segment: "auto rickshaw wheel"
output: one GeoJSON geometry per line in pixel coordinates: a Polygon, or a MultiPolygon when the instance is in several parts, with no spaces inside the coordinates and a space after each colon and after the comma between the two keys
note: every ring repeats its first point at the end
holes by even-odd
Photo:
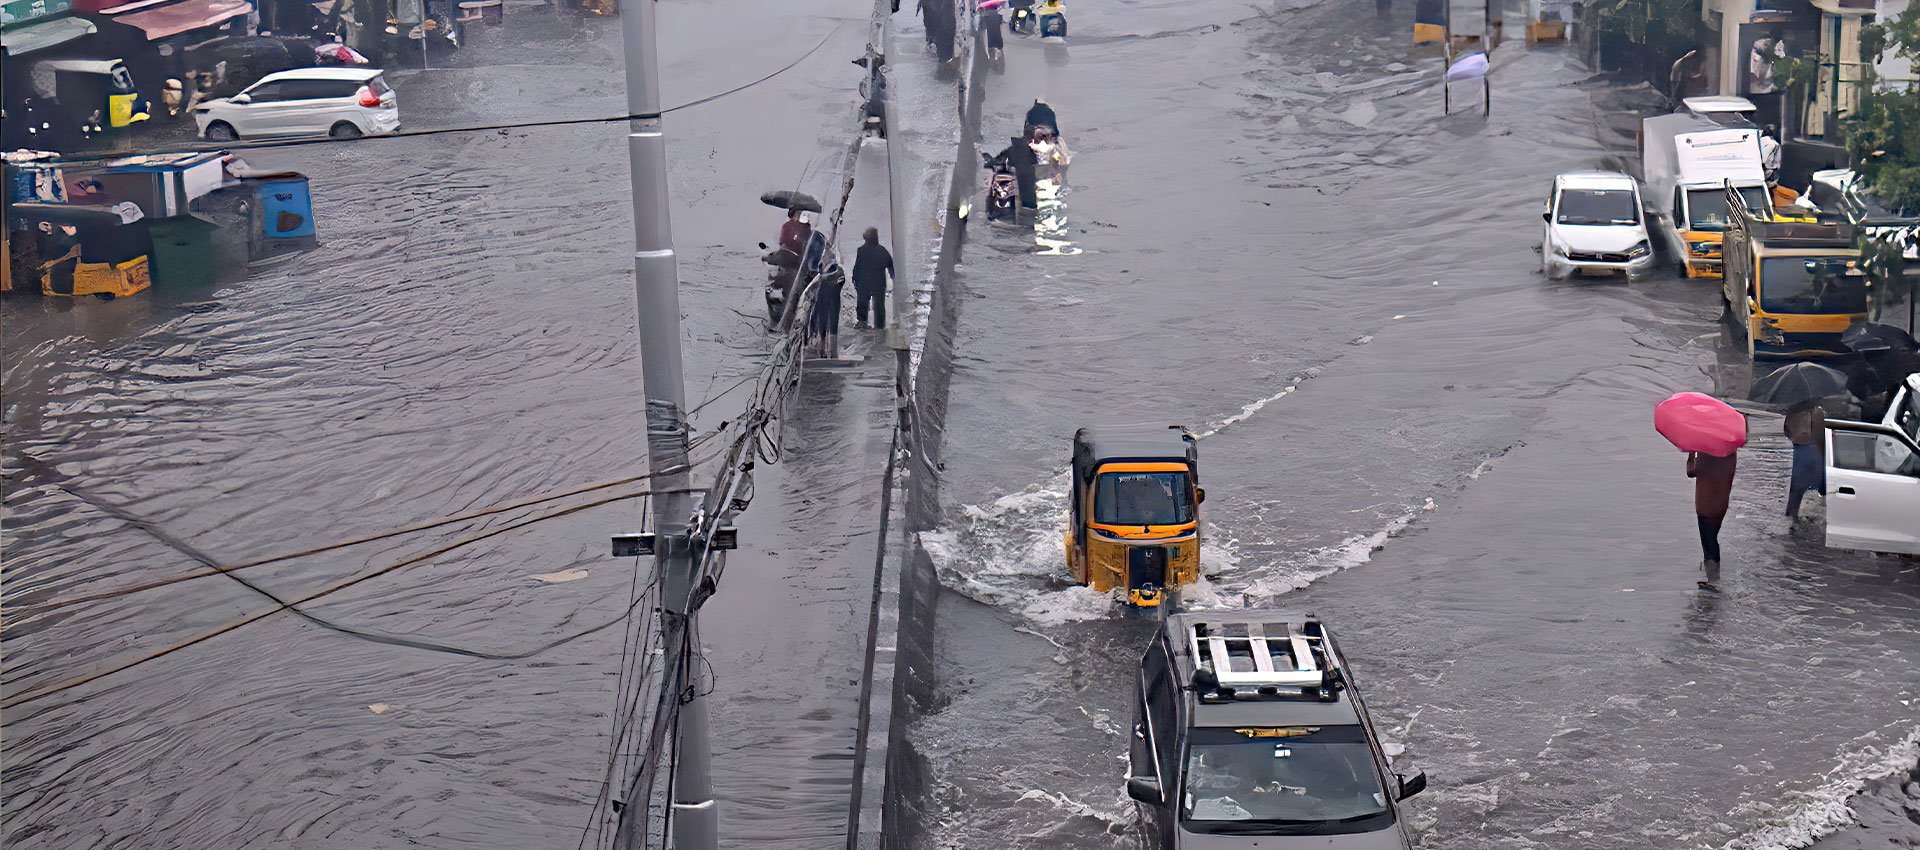
{"type": "Polygon", "coordinates": [[[98,292],[93,295],[103,301],[113,301],[117,296],[111,292],[98,292]]]}

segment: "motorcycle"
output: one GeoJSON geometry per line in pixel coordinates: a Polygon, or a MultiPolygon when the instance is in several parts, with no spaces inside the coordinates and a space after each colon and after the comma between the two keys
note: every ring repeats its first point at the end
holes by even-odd
{"type": "Polygon", "coordinates": [[[1006,220],[1016,220],[1019,198],[1018,182],[1013,166],[1003,158],[983,154],[984,166],[990,172],[987,184],[987,213],[989,221],[1006,220]]]}
{"type": "Polygon", "coordinates": [[[1017,7],[1012,10],[1009,22],[1009,30],[1015,33],[1030,35],[1034,33],[1037,23],[1035,16],[1030,7],[1017,7]]]}
{"type": "MultiPolygon", "coordinates": [[[[792,295],[802,260],[794,251],[783,248],[775,248],[763,255],[762,262],[767,265],[767,281],[763,292],[768,312],[768,328],[778,328],[792,295]]],[[[769,247],[763,242],[758,245],[764,251],[769,247]]]]}

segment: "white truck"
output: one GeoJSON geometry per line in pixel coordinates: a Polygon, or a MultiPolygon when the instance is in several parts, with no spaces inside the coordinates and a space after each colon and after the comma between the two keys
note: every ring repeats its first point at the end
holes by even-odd
{"type": "Polygon", "coordinates": [[[1757,128],[1724,126],[1699,115],[1676,113],[1644,119],[1640,139],[1644,192],[1652,229],[1687,277],[1721,275],[1721,239],[1732,220],[1725,189],[1731,183],[1756,219],[1772,219],[1771,194],[1765,180],[1757,128]]]}

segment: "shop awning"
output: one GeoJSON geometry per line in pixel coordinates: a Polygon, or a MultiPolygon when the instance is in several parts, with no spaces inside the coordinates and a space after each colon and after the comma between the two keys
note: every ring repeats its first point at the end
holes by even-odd
{"type": "Polygon", "coordinates": [[[231,19],[248,14],[253,6],[245,0],[178,0],[169,4],[146,8],[113,16],[111,20],[140,29],[146,33],[149,40],[157,40],[193,30],[218,25],[231,19]]]}
{"type": "Polygon", "coordinates": [[[69,17],[59,17],[23,24],[19,24],[0,32],[0,43],[10,56],[18,57],[35,51],[57,46],[93,33],[97,31],[95,25],[81,18],[69,17]]]}

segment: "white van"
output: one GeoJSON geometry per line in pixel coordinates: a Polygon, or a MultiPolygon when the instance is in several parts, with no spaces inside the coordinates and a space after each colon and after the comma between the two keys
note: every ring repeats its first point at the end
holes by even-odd
{"type": "Polygon", "coordinates": [[[1574,172],[1555,176],[1542,215],[1545,222],[1542,249],[1544,274],[1553,279],[1579,272],[1617,272],[1631,276],[1645,272],[1655,261],[1645,222],[1637,183],[1628,175],[1612,172],[1574,172]]]}

